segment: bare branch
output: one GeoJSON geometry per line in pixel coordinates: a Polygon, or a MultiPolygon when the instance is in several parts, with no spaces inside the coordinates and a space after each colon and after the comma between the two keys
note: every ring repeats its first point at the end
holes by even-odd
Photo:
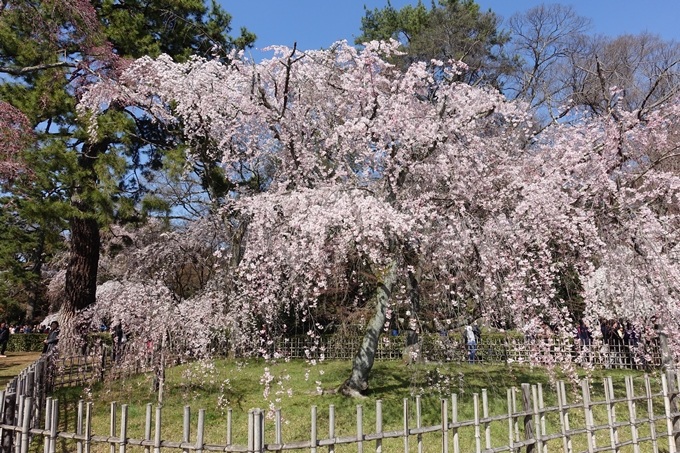
{"type": "Polygon", "coordinates": [[[61,61],[63,62],[52,63],[20,68],[6,67],[0,67],[0,73],[4,73],[16,76],[19,76],[35,72],[62,67],[75,68],[78,66],[76,63],[61,61]]]}

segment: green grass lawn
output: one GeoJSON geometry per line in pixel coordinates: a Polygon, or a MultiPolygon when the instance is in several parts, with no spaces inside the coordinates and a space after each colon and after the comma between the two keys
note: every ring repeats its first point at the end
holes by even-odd
{"type": "Polygon", "coordinates": [[[6,352],[7,357],[0,358],[0,385],[3,390],[7,383],[20,373],[22,370],[31,364],[40,357],[41,353],[37,352],[6,352]]]}
{"type": "MultiPolygon", "coordinates": [[[[459,420],[470,420],[474,418],[473,394],[487,390],[490,416],[507,414],[507,389],[525,383],[543,385],[545,406],[558,405],[546,371],[537,367],[442,364],[425,364],[406,366],[398,361],[376,362],[371,374],[370,389],[365,399],[350,399],[328,391],[338,387],[351,371],[350,361],[328,361],[313,367],[302,361],[294,361],[272,365],[260,360],[239,361],[220,360],[213,363],[193,363],[167,369],[164,394],[162,439],[174,441],[181,441],[184,405],[191,406],[192,441],[195,441],[198,409],[206,409],[205,443],[225,444],[227,424],[226,410],[231,407],[233,418],[233,443],[247,446],[247,415],[250,408],[281,408],[284,442],[309,440],[311,427],[311,406],[318,406],[318,440],[328,437],[328,412],[330,404],[335,406],[336,437],[356,434],[357,404],[363,405],[363,433],[375,432],[376,401],[381,399],[383,408],[383,431],[403,429],[403,398],[409,399],[411,417],[409,426],[416,427],[415,395],[420,395],[422,410],[422,427],[440,424],[440,398],[448,398],[450,411],[450,394],[457,393],[459,402],[459,420]],[[268,394],[265,394],[264,374],[271,377],[268,394]],[[318,394],[319,387],[327,392],[318,394]]],[[[120,424],[120,405],[128,404],[129,417],[128,438],[144,438],[144,418],[147,403],[157,403],[157,394],[151,390],[152,375],[144,374],[127,379],[94,384],[89,388],[67,388],[59,390],[55,395],[60,401],[62,430],[74,431],[78,399],[92,400],[94,409],[93,434],[108,436],[110,405],[113,400],[118,403],[118,419],[120,424]]],[[[625,396],[624,374],[636,375],[636,395],[644,393],[643,373],[629,370],[603,370],[592,374],[592,400],[604,401],[603,380],[604,375],[613,375],[616,397],[625,396]]],[[[508,423],[504,422],[490,423],[493,447],[508,444],[508,423]]],[[[471,427],[461,430],[460,439],[463,451],[474,451],[474,432],[471,427]]],[[[440,451],[440,434],[425,434],[424,439],[428,451],[440,451]]],[[[548,432],[559,432],[559,416],[551,413],[546,419],[548,432]]],[[[403,439],[385,440],[385,451],[403,451],[403,439]]],[[[572,429],[584,425],[583,411],[574,410],[570,420],[572,429]]],[[[266,422],[266,443],[273,443],[275,438],[273,419],[266,422]]],[[[595,408],[596,425],[606,422],[607,413],[602,405],[595,408]]],[[[574,436],[575,451],[583,451],[587,448],[585,436],[574,436]]],[[[609,431],[598,432],[598,445],[609,443],[609,431]]],[[[627,417],[627,406],[623,403],[617,406],[619,421],[627,417]]],[[[646,404],[639,403],[638,418],[646,416],[646,404]]],[[[356,446],[339,446],[336,451],[356,451],[356,446]]],[[[654,392],[660,388],[660,378],[653,375],[654,392]]],[[[663,402],[655,401],[657,414],[663,414],[663,402]]],[[[554,440],[550,449],[561,448],[561,441],[554,440]]],[[[571,394],[568,402],[578,402],[579,395],[571,394]]],[[[625,438],[631,434],[622,427],[620,437],[625,438]]],[[[579,391],[579,386],[568,384],[570,391],[579,391]]],[[[98,446],[93,451],[105,451],[108,446],[98,446]]],[[[647,428],[641,430],[640,436],[649,435],[647,428]]],[[[658,432],[666,428],[659,423],[658,432]]],[[[482,430],[482,449],[485,435],[482,430]]],[[[651,446],[641,450],[651,451],[651,446]]]]}

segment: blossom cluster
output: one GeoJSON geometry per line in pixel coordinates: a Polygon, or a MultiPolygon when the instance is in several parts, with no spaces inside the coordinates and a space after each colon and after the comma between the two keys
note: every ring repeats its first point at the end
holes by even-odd
{"type": "MultiPolygon", "coordinates": [[[[396,50],[395,43],[368,43],[362,51],[341,42],[329,49],[304,52],[277,46],[275,57],[257,64],[236,57],[229,65],[197,58],[178,64],[166,56],[140,59],[118,79],[102,82],[84,95],[81,109],[96,111],[114,102],[137,106],[158,121],[182,125],[188,144],[216,143],[215,157],[235,188],[224,207],[224,214],[238,212],[247,227],[236,258],[212,293],[222,296],[196,300],[196,312],[219,311],[233,341],[244,348],[267,349],[267,339],[285,332],[287,318],[312,325],[329,293],[343,296],[332,300],[364,306],[391,266],[398,268],[400,284],[392,295],[390,310],[417,310],[419,304],[428,303],[440,311],[472,311],[486,317],[492,325],[503,328],[546,326],[562,337],[572,336],[576,315],[590,320],[617,318],[661,326],[670,336],[675,349],[680,351],[680,332],[673,320],[680,314],[678,246],[680,242],[680,175],[665,166],[676,154],[679,130],[677,101],[644,116],[622,112],[606,117],[583,116],[580,121],[553,125],[535,133],[527,106],[507,100],[495,90],[448,82],[447,71],[457,71],[455,62],[441,63],[436,69],[417,62],[403,72],[389,63],[384,56],[396,50]],[[266,182],[257,190],[243,183],[256,176],[266,182]],[[413,298],[414,279],[419,283],[419,301],[413,298]]],[[[222,247],[228,257],[235,258],[234,242],[222,247]]]]}

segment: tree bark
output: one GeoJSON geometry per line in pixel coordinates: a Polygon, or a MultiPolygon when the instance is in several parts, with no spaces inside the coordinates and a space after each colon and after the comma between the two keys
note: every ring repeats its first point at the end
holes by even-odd
{"type": "Polygon", "coordinates": [[[357,352],[353,361],[353,366],[351,376],[339,387],[339,392],[345,396],[360,397],[369,388],[368,377],[374,362],[378,344],[379,337],[383,330],[386,319],[387,310],[392,291],[397,279],[397,267],[396,262],[393,262],[385,269],[383,281],[379,283],[376,296],[376,310],[374,315],[368,325],[362,344],[357,352]]]}
{"type": "Polygon", "coordinates": [[[31,281],[28,286],[28,294],[26,312],[26,321],[29,323],[33,323],[38,302],[41,298],[41,292],[42,286],[41,282],[42,276],[42,267],[44,263],[44,259],[43,255],[45,250],[45,233],[43,228],[41,227],[38,233],[38,245],[34,251],[33,251],[31,260],[32,262],[31,273],[35,275],[36,279],[31,281]]]}
{"type": "Polygon", "coordinates": [[[66,276],[66,300],[64,309],[74,311],[82,309],[95,302],[96,290],[96,281],[100,248],[99,226],[95,219],[87,218],[73,218],[70,223],[71,247],[69,261],[66,276]]]}
{"type": "Polygon", "coordinates": [[[70,255],[66,275],[65,299],[62,304],[60,320],[62,325],[59,346],[59,350],[77,351],[82,345],[83,339],[76,325],[76,312],[85,308],[96,301],[97,274],[100,248],[99,226],[96,219],[74,217],[70,222],[70,255]]]}
{"type": "Polygon", "coordinates": [[[656,326],[659,338],[659,342],[661,357],[661,363],[664,370],[670,370],[674,368],[675,364],[674,358],[669,346],[668,341],[668,337],[665,330],[664,326],[656,326]]]}
{"type": "Polygon", "coordinates": [[[65,290],[65,299],[61,308],[61,316],[62,326],[60,336],[60,350],[74,352],[84,345],[84,336],[87,332],[80,332],[76,324],[76,312],[85,308],[96,301],[96,292],[98,265],[100,250],[100,231],[99,224],[94,215],[99,208],[87,201],[88,192],[97,191],[98,176],[95,168],[95,164],[100,155],[104,154],[111,142],[109,138],[98,142],[84,144],[82,152],[78,159],[78,166],[85,171],[71,197],[71,203],[80,212],[71,218],[69,222],[70,242],[70,252],[66,275],[65,290]]]}

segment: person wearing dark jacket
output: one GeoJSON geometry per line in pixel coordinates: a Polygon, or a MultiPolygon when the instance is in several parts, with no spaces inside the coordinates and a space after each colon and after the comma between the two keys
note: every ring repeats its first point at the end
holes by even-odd
{"type": "Polygon", "coordinates": [[[0,325],[0,357],[6,357],[5,352],[9,338],[10,331],[6,323],[3,321],[0,325]]]}
{"type": "Polygon", "coordinates": [[[50,331],[47,337],[44,341],[45,345],[43,349],[43,353],[50,352],[59,341],[58,335],[59,337],[59,325],[57,321],[53,321],[50,326],[50,331]]]}

